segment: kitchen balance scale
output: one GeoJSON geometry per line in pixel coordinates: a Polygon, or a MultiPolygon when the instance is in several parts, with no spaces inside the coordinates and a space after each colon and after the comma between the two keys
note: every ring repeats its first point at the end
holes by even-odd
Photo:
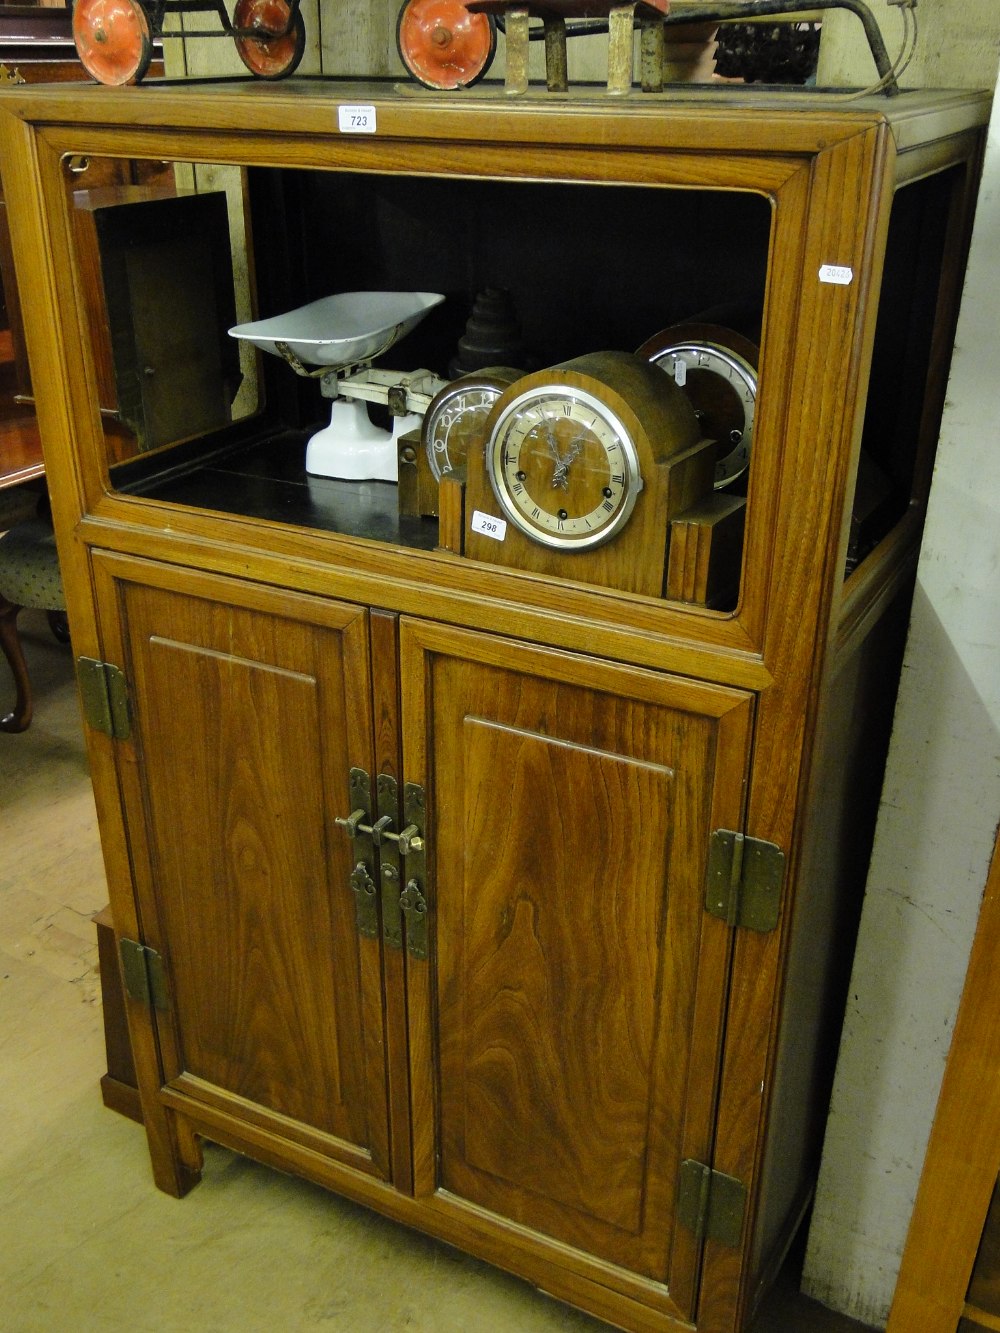
{"type": "Polygon", "coordinates": [[[330,422],[308,439],[305,468],[309,474],[346,480],[397,481],[398,437],[418,426],[429,403],[447,382],[426,369],[404,373],[372,368],[372,363],[418,324],[445,296],[426,292],[359,292],[330,295],[277,316],[232,327],[229,334],[282,357],[299,375],[319,379],[323,396],[332,400],[330,422]],[[392,416],[393,428],[388,431],[369,420],[368,402],[384,404],[392,416]]]}

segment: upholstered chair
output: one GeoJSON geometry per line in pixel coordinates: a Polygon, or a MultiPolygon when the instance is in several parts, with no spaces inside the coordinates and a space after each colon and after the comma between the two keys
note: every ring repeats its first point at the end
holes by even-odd
{"type": "Polygon", "coordinates": [[[52,525],[47,515],[39,512],[38,493],[21,496],[0,492],[0,646],[13,674],[16,696],[13,710],[0,718],[0,731],[22,732],[30,725],[33,708],[29,676],[17,625],[17,617],[24,607],[46,610],[54,636],[62,642],[68,642],[65,604],[52,525]],[[27,499],[29,517],[24,516],[23,505],[27,499]]]}

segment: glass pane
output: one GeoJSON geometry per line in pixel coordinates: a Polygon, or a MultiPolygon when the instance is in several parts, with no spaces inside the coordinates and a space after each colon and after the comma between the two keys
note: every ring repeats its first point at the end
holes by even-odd
{"type": "Polygon", "coordinates": [[[893,200],[881,288],[846,569],[849,575],[905,515],[912,501],[919,500],[930,479],[920,474],[935,445],[937,413],[928,411],[928,403],[943,398],[947,361],[935,343],[949,341],[941,338],[941,300],[943,267],[949,254],[948,231],[955,203],[964,185],[964,168],[957,167],[901,187],[893,200]]]}
{"type": "Polygon", "coordinates": [[[256,363],[228,336],[227,329],[251,310],[246,221],[243,208],[243,173],[238,169],[76,157],[65,164],[100,409],[111,464],[212,432],[257,410],[256,363]]]}

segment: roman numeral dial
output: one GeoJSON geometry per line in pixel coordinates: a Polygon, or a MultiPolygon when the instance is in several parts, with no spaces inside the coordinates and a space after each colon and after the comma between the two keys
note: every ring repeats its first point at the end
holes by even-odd
{"type": "Polygon", "coordinates": [[[635,445],[621,417],[597,394],[579,386],[555,383],[537,385],[522,392],[511,391],[494,422],[487,450],[487,466],[494,493],[509,520],[535,541],[565,550],[585,550],[611,539],[627,521],[642,485],[635,445]]]}

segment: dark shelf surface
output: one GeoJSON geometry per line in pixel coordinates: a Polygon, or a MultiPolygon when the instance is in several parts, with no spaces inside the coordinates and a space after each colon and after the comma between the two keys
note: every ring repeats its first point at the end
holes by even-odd
{"type": "Polygon", "coordinates": [[[398,488],[394,483],[374,481],[347,481],[309,475],[305,468],[306,433],[286,432],[211,456],[182,470],[154,471],[128,485],[128,493],[202,509],[323,530],[425,550],[433,550],[439,538],[437,521],[398,515],[398,488]]]}

